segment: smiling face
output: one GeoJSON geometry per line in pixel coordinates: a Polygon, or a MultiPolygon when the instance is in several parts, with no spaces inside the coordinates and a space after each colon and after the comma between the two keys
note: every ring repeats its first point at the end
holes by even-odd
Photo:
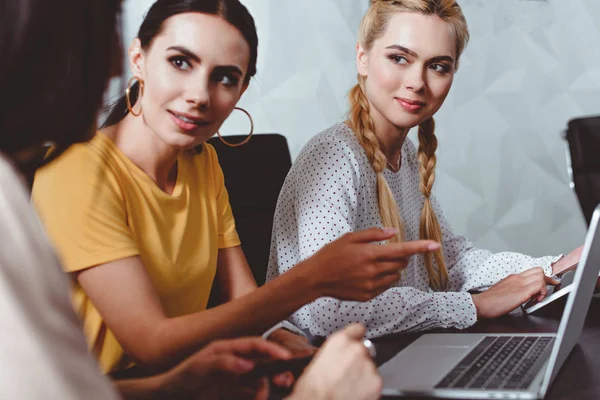
{"type": "Polygon", "coordinates": [[[374,116],[380,116],[394,125],[403,128],[412,128],[434,115],[444,102],[452,84],[457,59],[456,38],[451,26],[437,16],[406,12],[397,12],[391,18],[384,34],[375,40],[371,48],[367,51],[359,44],[357,48],[357,65],[358,71],[365,81],[365,93],[371,106],[371,111],[374,116]]]}
{"type": "Polygon", "coordinates": [[[153,40],[148,49],[141,49],[137,38],[130,47],[130,63],[133,74],[144,80],[144,92],[141,99],[142,115],[146,126],[162,141],[170,146],[181,149],[187,149],[202,143],[215,134],[236,105],[247,86],[245,81],[250,55],[250,48],[243,36],[234,26],[218,16],[199,13],[185,13],[170,17],[164,23],[160,34],[153,40]]]}

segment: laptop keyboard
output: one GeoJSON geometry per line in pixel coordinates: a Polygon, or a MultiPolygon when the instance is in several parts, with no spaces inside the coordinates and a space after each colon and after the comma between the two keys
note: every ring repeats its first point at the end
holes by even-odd
{"type": "Polygon", "coordinates": [[[554,337],[524,336],[487,336],[468,354],[462,359],[458,365],[443,378],[436,388],[490,389],[527,389],[535,377],[537,372],[549,354],[549,350],[554,341],[554,337]]]}

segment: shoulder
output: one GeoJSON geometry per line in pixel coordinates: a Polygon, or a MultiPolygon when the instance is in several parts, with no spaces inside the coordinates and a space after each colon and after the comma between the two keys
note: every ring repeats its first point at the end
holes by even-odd
{"type": "Polygon", "coordinates": [[[326,167],[333,167],[339,170],[351,170],[358,171],[361,166],[364,162],[364,151],[360,145],[351,129],[343,123],[338,123],[319,133],[309,140],[297,157],[296,164],[305,166],[326,167]]]}
{"type": "Polygon", "coordinates": [[[68,208],[73,207],[85,209],[93,199],[104,198],[108,195],[120,198],[122,194],[121,179],[124,173],[124,169],[115,153],[114,144],[109,143],[110,139],[96,135],[90,142],[76,144],[72,146],[56,159],[36,172],[32,189],[32,197],[38,208],[53,207],[68,208]]]}
{"type": "Polygon", "coordinates": [[[114,143],[111,147],[110,140],[98,133],[93,139],[85,143],[80,143],[73,145],[57,158],[49,164],[39,169],[36,174],[35,181],[43,181],[50,180],[54,183],[59,184],[63,181],[71,182],[80,181],[85,178],[94,177],[100,172],[106,173],[115,167],[114,143]]]}
{"type": "Polygon", "coordinates": [[[303,197],[310,196],[319,196],[326,192],[328,196],[345,196],[355,192],[356,188],[361,187],[364,181],[370,178],[367,172],[370,166],[362,148],[356,139],[353,132],[345,124],[337,124],[312,137],[301,151],[293,165],[286,179],[285,189],[303,197]]]}

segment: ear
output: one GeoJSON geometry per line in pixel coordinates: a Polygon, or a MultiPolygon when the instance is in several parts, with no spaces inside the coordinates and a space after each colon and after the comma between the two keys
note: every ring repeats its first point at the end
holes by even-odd
{"type": "Polygon", "coordinates": [[[356,47],[356,60],[357,70],[358,74],[365,77],[369,74],[367,73],[368,61],[368,54],[359,42],[357,42],[356,47]]]}
{"type": "Polygon", "coordinates": [[[130,46],[128,51],[129,65],[132,75],[142,79],[144,79],[143,73],[144,69],[144,63],[145,59],[143,49],[142,49],[140,40],[136,37],[132,42],[130,46]]]}

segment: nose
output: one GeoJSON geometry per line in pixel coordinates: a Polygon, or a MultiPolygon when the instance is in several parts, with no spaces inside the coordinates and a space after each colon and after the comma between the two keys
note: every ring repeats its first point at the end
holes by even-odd
{"type": "Polygon", "coordinates": [[[404,78],[404,85],[406,89],[417,93],[422,91],[425,86],[424,71],[422,67],[418,65],[412,65],[406,72],[404,78]]]}
{"type": "Polygon", "coordinates": [[[191,105],[196,108],[205,109],[210,107],[211,94],[210,93],[210,83],[208,77],[203,76],[195,78],[194,83],[190,82],[187,90],[185,93],[187,103],[191,105]]]}

